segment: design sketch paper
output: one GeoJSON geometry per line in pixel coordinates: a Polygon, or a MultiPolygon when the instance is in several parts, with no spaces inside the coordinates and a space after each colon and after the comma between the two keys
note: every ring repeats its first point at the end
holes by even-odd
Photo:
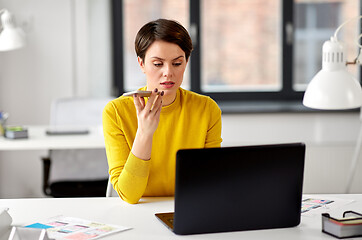
{"type": "Polygon", "coordinates": [[[126,227],[100,223],[77,218],[61,216],[57,216],[46,220],[38,222],[26,226],[24,227],[35,228],[46,229],[48,234],[49,238],[55,239],[80,240],[86,240],[95,239],[112,234],[130,229],[131,228],[126,227]]]}

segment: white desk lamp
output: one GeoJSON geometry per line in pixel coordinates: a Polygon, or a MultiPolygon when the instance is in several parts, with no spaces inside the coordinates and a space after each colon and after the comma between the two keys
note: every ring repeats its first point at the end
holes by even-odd
{"type": "Polygon", "coordinates": [[[1,19],[1,23],[0,28],[2,25],[2,28],[0,34],[0,51],[8,51],[17,49],[22,47],[25,46],[25,35],[21,28],[16,27],[13,15],[8,10],[4,9],[3,8],[0,12],[1,19]]]}
{"type": "MultiPolygon", "coordinates": [[[[338,33],[341,28],[350,21],[362,18],[360,15],[359,17],[348,20],[338,27],[334,34],[329,41],[326,41],[323,46],[322,68],[310,82],[304,95],[303,104],[308,107],[317,109],[334,110],[351,109],[361,107],[362,103],[362,90],[359,81],[351,74],[347,70],[347,65],[350,64],[362,63],[362,58],[361,53],[362,47],[357,40],[357,45],[361,48],[357,57],[353,62],[347,62],[345,49],[342,43],[338,41],[337,36],[338,33]]],[[[351,165],[346,188],[346,193],[349,193],[356,167],[362,142],[362,128],[361,128],[351,165]]],[[[362,36],[362,34],[358,36],[358,41],[362,36]]]]}

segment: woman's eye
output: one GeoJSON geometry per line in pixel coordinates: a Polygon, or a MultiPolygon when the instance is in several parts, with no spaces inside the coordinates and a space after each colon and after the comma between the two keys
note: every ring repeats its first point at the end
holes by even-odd
{"type": "Polygon", "coordinates": [[[174,66],[179,66],[183,63],[174,63],[174,66]]]}
{"type": "Polygon", "coordinates": [[[154,63],[154,66],[158,67],[162,66],[162,63],[154,63]]]}

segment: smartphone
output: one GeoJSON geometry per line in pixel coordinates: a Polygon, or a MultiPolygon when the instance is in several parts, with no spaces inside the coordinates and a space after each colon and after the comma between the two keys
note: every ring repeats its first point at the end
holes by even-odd
{"type": "Polygon", "coordinates": [[[133,96],[135,94],[139,95],[137,96],[145,97],[149,97],[151,95],[152,91],[148,91],[136,90],[138,91],[134,91],[128,92],[123,94],[122,96],[133,96]]]}

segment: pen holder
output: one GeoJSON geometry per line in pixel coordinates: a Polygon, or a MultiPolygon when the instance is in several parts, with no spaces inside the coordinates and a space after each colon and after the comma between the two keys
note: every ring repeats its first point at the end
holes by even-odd
{"type": "Polygon", "coordinates": [[[5,124],[5,120],[0,119],[0,136],[4,136],[5,130],[5,126],[4,128],[5,124]]]}
{"type": "Polygon", "coordinates": [[[4,128],[2,123],[0,121],[0,136],[4,136],[4,128]]]}
{"type": "Polygon", "coordinates": [[[4,136],[5,132],[5,123],[9,115],[10,114],[0,111],[0,136],[4,136]]]}

